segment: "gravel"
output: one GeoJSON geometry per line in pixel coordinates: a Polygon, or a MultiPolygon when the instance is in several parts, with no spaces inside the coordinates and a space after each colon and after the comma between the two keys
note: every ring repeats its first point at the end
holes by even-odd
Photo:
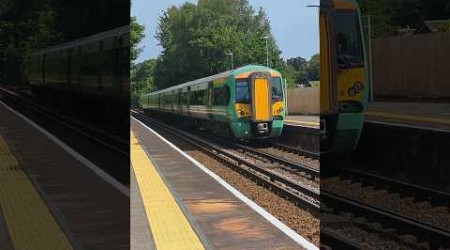
{"type": "Polygon", "coordinates": [[[391,193],[386,190],[376,190],[371,186],[362,186],[362,184],[357,182],[353,183],[349,180],[344,180],[334,176],[333,178],[322,180],[321,188],[325,190],[329,190],[335,193],[367,204],[386,209],[423,222],[442,228],[446,229],[450,228],[450,207],[434,206],[427,202],[418,202],[411,198],[403,198],[397,193],[391,193]]]}

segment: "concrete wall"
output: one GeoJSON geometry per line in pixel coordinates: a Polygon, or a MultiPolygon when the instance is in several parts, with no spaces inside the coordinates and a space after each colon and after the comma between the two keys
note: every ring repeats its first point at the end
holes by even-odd
{"type": "Polygon", "coordinates": [[[288,89],[287,91],[288,111],[289,115],[310,114],[320,114],[320,87],[309,87],[307,88],[296,88],[288,89]]]}
{"type": "Polygon", "coordinates": [[[440,97],[450,97],[450,33],[436,33],[405,37],[395,37],[374,39],[372,43],[372,48],[374,95],[376,97],[390,96],[419,97],[433,98],[440,97]]]}

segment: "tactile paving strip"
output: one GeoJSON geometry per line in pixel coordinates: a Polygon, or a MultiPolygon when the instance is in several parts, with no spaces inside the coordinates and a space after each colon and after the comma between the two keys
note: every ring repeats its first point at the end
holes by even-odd
{"type": "Polygon", "coordinates": [[[2,137],[0,137],[0,210],[5,220],[11,240],[15,249],[72,249],[72,246],[62,231],[43,200],[23,170],[2,137]]]}
{"type": "Polygon", "coordinates": [[[137,181],[141,194],[147,216],[155,243],[157,249],[191,250],[204,249],[204,247],[188,220],[183,213],[172,195],[140,144],[134,134],[130,132],[131,136],[130,140],[131,144],[131,163],[136,176],[137,181]]]}

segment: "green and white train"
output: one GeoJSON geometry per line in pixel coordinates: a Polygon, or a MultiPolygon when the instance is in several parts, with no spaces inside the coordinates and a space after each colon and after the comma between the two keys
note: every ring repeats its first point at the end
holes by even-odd
{"type": "Polygon", "coordinates": [[[280,136],[283,128],[283,123],[286,113],[286,106],[285,89],[281,74],[277,71],[267,67],[255,65],[249,65],[208,77],[185,83],[165,89],[146,94],[140,97],[140,102],[146,113],[169,115],[188,123],[204,127],[210,130],[238,139],[261,139],[276,138],[280,136]]]}

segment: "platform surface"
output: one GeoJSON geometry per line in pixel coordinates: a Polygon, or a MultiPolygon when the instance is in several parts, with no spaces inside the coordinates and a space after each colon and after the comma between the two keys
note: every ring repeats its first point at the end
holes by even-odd
{"type": "Polygon", "coordinates": [[[284,121],[286,125],[291,126],[299,126],[312,128],[319,129],[320,127],[320,116],[318,115],[289,115],[287,116],[286,116],[284,121]]]}
{"type": "Polygon", "coordinates": [[[10,109],[0,101],[0,240],[0,249],[129,249],[129,197],[118,190],[69,153],[47,135],[10,109]]]}
{"type": "MultiPolygon", "coordinates": [[[[172,213],[176,216],[180,216],[180,210],[184,217],[177,220],[181,229],[177,235],[166,235],[165,237],[180,237],[175,241],[182,244],[178,247],[183,250],[183,242],[190,244],[194,241],[202,244],[197,249],[305,249],[286,234],[237,197],[213,178],[200,169],[196,164],[188,159],[160,138],[152,131],[132,117],[131,124],[131,129],[135,138],[133,147],[140,146],[142,150],[132,149],[132,158],[140,158],[140,160],[132,160],[132,166],[138,186],[148,219],[147,224],[153,241],[158,249],[158,237],[163,237],[165,232],[169,232],[173,225],[164,225],[168,228],[153,225],[158,221],[157,216],[167,217],[172,213]],[[149,195],[152,190],[151,185],[156,185],[165,190],[165,202],[162,196],[157,202],[155,195],[149,195]],[[166,203],[170,199],[171,208],[164,211],[150,211],[147,203],[151,202],[154,208],[166,203]],[[145,174],[141,168],[155,168],[151,171],[147,169],[145,174]],[[139,164],[147,161],[152,162],[140,167],[139,164]],[[147,184],[141,185],[142,180],[148,180],[147,184]],[[191,228],[195,233],[195,237],[192,238],[191,228]],[[145,156],[142,152],[146,153],[147,160],[141,158],[145,156]],[[174,200],[179,208],[174,208],[174,200]],[[167,188],[161,187],[161,183],[165,184],[167,188]],[[159,179],[154,175],[160,174],[159,179]],[[140,151],[139,156],[135,155],[140,151]]],[[[143,226],[131,224],[131,233],[137,232],[143,226]]],[[[136,245],[145,244],[146,240],[142,237],[136,240],[136,245]]],[[[132,200],[132,209],[135,202],[138,206],[139,200],[132,200]]],[[[131,212],[137,217],[139,213],[131,212]]]]}
{"type": "Polygon", "coordinates": [[[425,103],[403,102],[375,102],[369,104],[366,114],[366,121],[371,122],[389,123],[394,125],[414,127],[431,130],[438,130],[450,132],[450,103],[425,103]]]}

